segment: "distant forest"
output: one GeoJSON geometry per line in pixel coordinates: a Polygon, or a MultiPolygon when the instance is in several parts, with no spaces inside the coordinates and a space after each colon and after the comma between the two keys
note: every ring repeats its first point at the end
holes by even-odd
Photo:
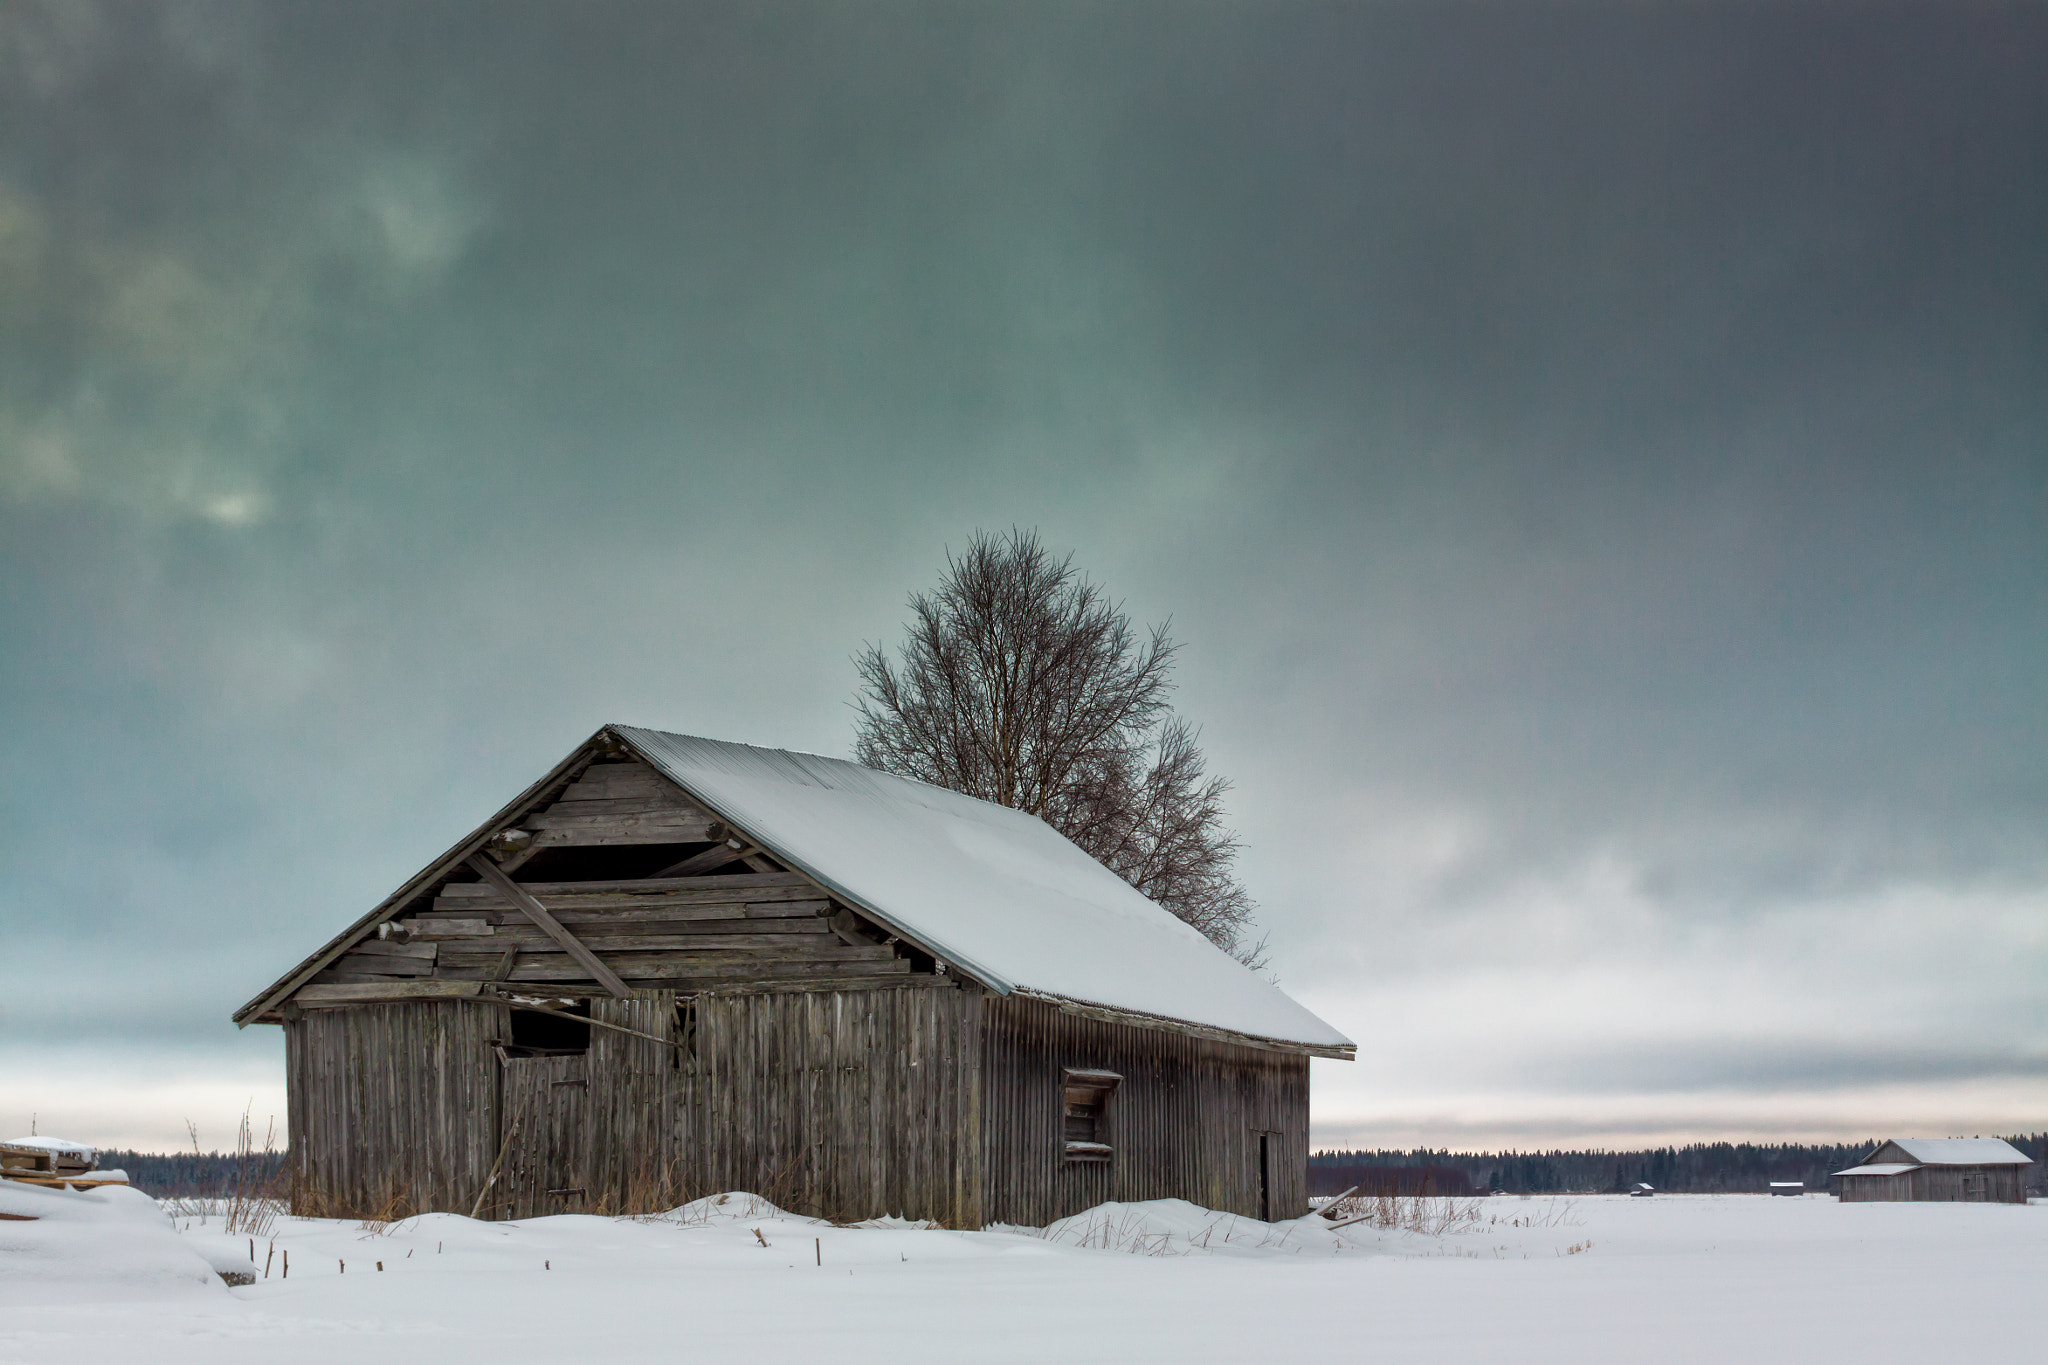
{"type": "Polygon", "coordinates": [[[284,1152],[254,1153],[245,1160],[230,1152],[144,1153],[124,1150],[100,1150],[97,1162],[98,1168],[124,1170],[133,1186],[157,1198],[223,1198],[234,1194],[239,1178],[253,1194],[281,1181],[285,1158],[284,1152]]]}
{"type": "MultiPolygon", "coordinates": [[[[1310,1157],[1310,1192],[1326,1196],[1356,1185],[1371,1193],[1470,1195],[1495,1190],[1516,1194],[1618,1192],[1644,1181],[1660,1190],[1681,1193],[1762,1193],[1772,1181],[1802,1181],[1810,1191],[1831,1192],[1830,1173],[1857,1163],[1879,1144],[1875,1140],[1845,1145],[1717,1143],[1637,1151],[1458,1152],[1432,1149],[1317,1152],[1310,1157]]],[[[100,1153],[99,1166],[126,1170],[133,1185],[156,1197],[222,1197],[234,1193],[240,1163],[233,1152],[148,1154],[110,1149],[100,1153]]],[[[2005,1138],[2039,1164],[2028,1170],[2030,1185],[2039,1190],[2048,1172],[2048,1132],[2005,1138]]],[[[239,1178],[259,1189],[277,1182],[285,1165],[283,1152],[253,1155],[239,1178]]]]}
{"type": "MultiPolygon", "coordinates": [[[[1496,1190],[1512,1194],[1622,1192],[1640,1182],[1673,1193],[1763,1193],[1773,1181],[1802,1181],[1810,1191],[1831,1192],[1830,1173],[1858,1163],[1880,1144],[1874,1140],[1847,1145],[1714,1143],[1635,1151],[1457,1152],[1431,1149],[1316,1152],[1310,1159],[1310,1194],[1328,1196],[1355,1185],[1370,1193],[1467,1195],[1496,1190]]],[[[2039,1163],[2028,1171],[2030,1186],[2039,1188],[2048,1169],[2048,1133],[2007,1136],[2006,1140],[2039,1163]]]]}

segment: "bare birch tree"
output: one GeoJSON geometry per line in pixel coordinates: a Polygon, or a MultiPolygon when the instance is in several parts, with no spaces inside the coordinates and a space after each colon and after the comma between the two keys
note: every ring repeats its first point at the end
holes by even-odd
{"type": "Polygon", "coordinates": [[[1173,713],[1168,698],[1176,646],[1162,625],[1140,634],[1120,607],[1073,567],[1071,557],[1055,558],[1033,534],[1014,530],[1004,537],[977,531],[932,592],[914,594],[900,663],[871,643],[854,658],[860,681],[855,755],[859,762],[1038,815],[1139,890],[1251,967],[1261,966],[1264,943],[1248,941],[1254,905],[1233,873],[1239,843],[1223,822],[1228,780],[1209,775],[1193,729],[1173,713]]]}

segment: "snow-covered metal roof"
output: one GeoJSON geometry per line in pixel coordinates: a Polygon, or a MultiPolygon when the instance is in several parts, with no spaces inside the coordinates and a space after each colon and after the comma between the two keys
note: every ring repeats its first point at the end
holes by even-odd
{"type": "Polygon", "coordinates": [[[609,730],[727,823],[847,901],[997,991],[1016,992],[1319,1049],[1351,1049],[1351,1040],[1222,951],[1034,816],[842,760],[624,726],[609,730]]]}
{"type": "Polygon", "coordinates": [[[1892,1139],[1891,1144],[1904,1151],[1917,1162],[1924,1165],[2031,1165],[2031,1159],[2001,1138],[1892,1139]]]}
{"type": "Polygon", "coordinates": [[[1894,1176],[1921,1169],[1920,1165],[1912,1163],[1879,1163],[1856,1166],[1832,1173],[1837,1176],[1894,1176]]]}

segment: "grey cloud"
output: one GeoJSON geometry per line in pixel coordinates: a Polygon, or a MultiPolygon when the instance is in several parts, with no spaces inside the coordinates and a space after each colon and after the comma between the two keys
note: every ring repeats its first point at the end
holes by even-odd
{"type": "Polygon", "coordinates": [[[1909,1086],[1923,1082],[2038,1081],[2048,1077],[2048,1051],[2013,1047],[1935,1046],[1881,1042],[1850,1046],[1837,1039],[1788,1040],[1773,1039],[1748,1042],[1629,1044],[1577,1048],[1571,1057],[1521,1059],[1511,1068],[1494,1071],[1495,1082],[1597,1096],[1683,1094],[1722,1090],[1754,1095],[1809,1096],[1879,1085],[1909,1086]]]}
{"type": "MultiPolygon", "coordinates": [[[[0,812],[21,835],[0,858],[0,915],[13,942],[99,935],[110,999],[49,1018],[118,1038],[140,1017],[201,1031],[607,718],[843,753],[851,650],[897,632],[902,599],[973,526],[1033,525],[1187,642],[1181,696],[1226,774],[1288,983],[1369,995],[1445,959],[1666,951],[1693,931],[1750,935],[1697,969],[1726,970],[1802,909],[1876,905],[1906,887],[1975,941],[2023,942],[2000,918],[2048,887],[2048,536],[2048,176],[2038,14],[1994,5],[1877,13],[1822,6],[950,6],[387,5],[338,10],[235,6],[18,6],[0,42],[0,144],[0,812]],[[163,941],[232,943],[181,968],[182,1004],[149,985],[163,941]]],[[[1975,1043],[1943,1035],[1928,1074],[2038,1047],[2021,947],[1975,1043]]],[[[1783,1076],[1875,1075],[1883,1059],[1823,1038],[1783,1076]]],[[[1674,1073],[1774,1086],[1706,1044],[1672,1052],[1674,1073]]],[[[1916,979],[1950,1001],[1971,988],[1934,961],[1916,979]]],[[[1589,1087],[1605,1062],[1546,1082],[1589,1087]]]]}

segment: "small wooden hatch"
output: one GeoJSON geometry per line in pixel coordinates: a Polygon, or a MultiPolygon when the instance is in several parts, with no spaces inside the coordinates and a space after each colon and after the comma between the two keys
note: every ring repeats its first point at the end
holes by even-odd
{"type": "Polygon", "coordinates": [[[1065,1159],[1070,1162],[1107,1163],[1113,1155],[1108,1117],[1109,1101],[1123,1078],[1120,1074],[1103,1070],[1067,1068],[1063,1071],[1063,1131],[1065,1159]]]}

